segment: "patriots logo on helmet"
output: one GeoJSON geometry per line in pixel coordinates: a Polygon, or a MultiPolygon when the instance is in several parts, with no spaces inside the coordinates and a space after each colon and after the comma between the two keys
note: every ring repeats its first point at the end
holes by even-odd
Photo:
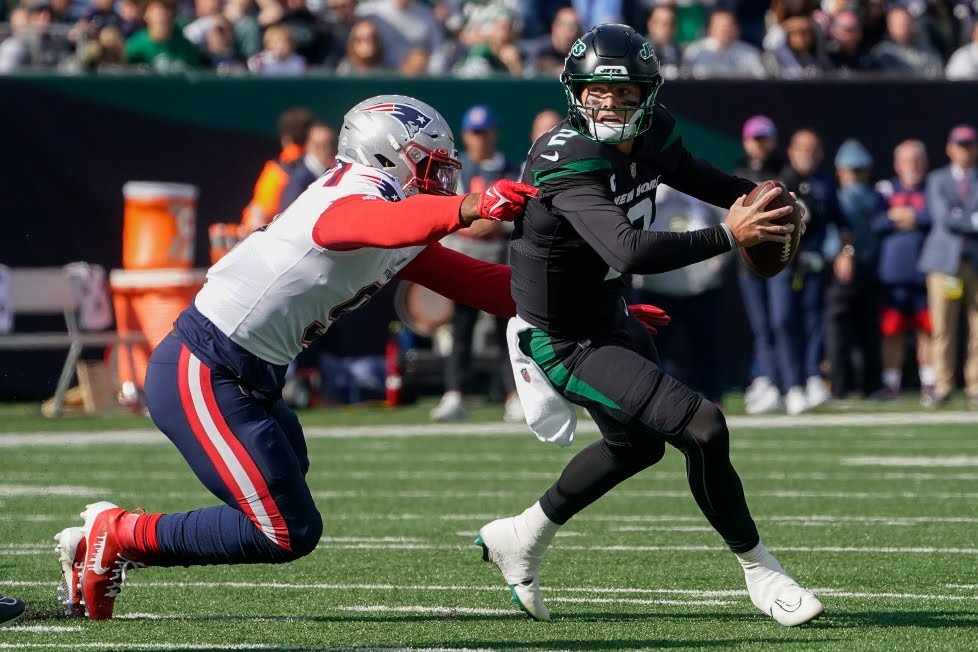
{"type": "Polygon", "coordinates": [[[423,129],[432,122],[432,118],[414,107],[403,103],[379,103],[377,104],[363,108],[362,111],[383,113],[390,114],[401,122],[408,133],[409,137],[413,138],[419,131],[423,129]]]}
{"type": "Polygon", "coordinates": [[[397,188],[387,179],[379,176],[369,175],[363,175],[369,180],[375,184],[379,189],[384,198],[389,201],[399,201],[401,198],[397,188]]]}

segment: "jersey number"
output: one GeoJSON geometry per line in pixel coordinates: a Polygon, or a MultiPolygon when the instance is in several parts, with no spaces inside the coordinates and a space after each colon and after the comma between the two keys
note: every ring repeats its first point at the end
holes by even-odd
{"type": "MultiPolygon", "coordinates": [[[[654,203],[651,198],[647,197],[628,209],[626,216],[630,223],[637,228],[648,230],[651,223],[654,207],[654,203]]],[[[605,281],[620,277],[620,273],[610,267],[604,279],[605,281]]]]}
{"type": "Polygon", "coordinates": [[[649,196],[628,209],[626,216],[629,221],[634,226],[643,230],[648,230],[651,224],[654,211],[654,202],[649,196]]]}
{"type": "Polygon", "coordinates": [[[562,129],[553,136],[548,143],[548,147],[564,146],[568,139],[579,134],[574,129],[562,129]]]}
{"type": "MultiPolygon", "coordinates": [[[[376,282],[362,288],[351,298],[333,307],[329,312],[328,321],[332,322],[366,304],[384,285],[380,282],[376,282]]],[[[317,319],[304,328],[300,343],[303,348],[307,347],[313,341],[324,334],[328,327],[317,319]]]]}
{"type": "Polygon", "coordinates": [[[369,301],[373,295],[382,289],[383,285],[379,281],[362,288],[351,298],[335,306],[330,310],[329,317],[329,321],[335,321],[344,315],[355,310],[369,301]]]}

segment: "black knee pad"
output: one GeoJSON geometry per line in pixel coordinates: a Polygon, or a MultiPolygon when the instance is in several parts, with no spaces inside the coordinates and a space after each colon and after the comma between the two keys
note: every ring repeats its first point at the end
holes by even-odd
{"type": "Polygon", "coordinates": [[[711,402],[703,400],[691,418],[685,429],[684,435],[694,440],[701,446],[729,446],[729,433],[723,413],[711,402]]]}

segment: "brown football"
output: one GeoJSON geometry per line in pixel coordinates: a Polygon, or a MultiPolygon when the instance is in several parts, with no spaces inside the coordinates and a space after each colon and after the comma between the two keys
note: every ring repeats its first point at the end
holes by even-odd
{"type": "Polygon", "coordinates": [[[758,275],[767,278],[773,277],[786,268],[792,261],[798,249],[801,236],[801,211],[792,196],[780,181],[768,180],[757,185],[745,198],[744,205],[749,206],[761,196],[775,186],[780,186],[782,190],[781,194],[772,199],[766,207],[766,210],[773,210],[785,206],[793,206],[794,210],[786,216],[771,223],[777,224],[794,224],[795,228],[788,243],[764,242],[753,246],[740,249],[741,256],[749,268],[758,275]]]}

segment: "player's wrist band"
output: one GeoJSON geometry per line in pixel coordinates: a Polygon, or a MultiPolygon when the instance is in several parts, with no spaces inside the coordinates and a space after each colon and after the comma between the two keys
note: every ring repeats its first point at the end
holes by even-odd
{"type": "Polygon", "coordinates": [[[721,223],[720,227],[721,226],[725,233],[730,243],[730,249],[733,250],[739,248],[739,244],[733,234],[729,226],[725,223],[721,223]]]}

